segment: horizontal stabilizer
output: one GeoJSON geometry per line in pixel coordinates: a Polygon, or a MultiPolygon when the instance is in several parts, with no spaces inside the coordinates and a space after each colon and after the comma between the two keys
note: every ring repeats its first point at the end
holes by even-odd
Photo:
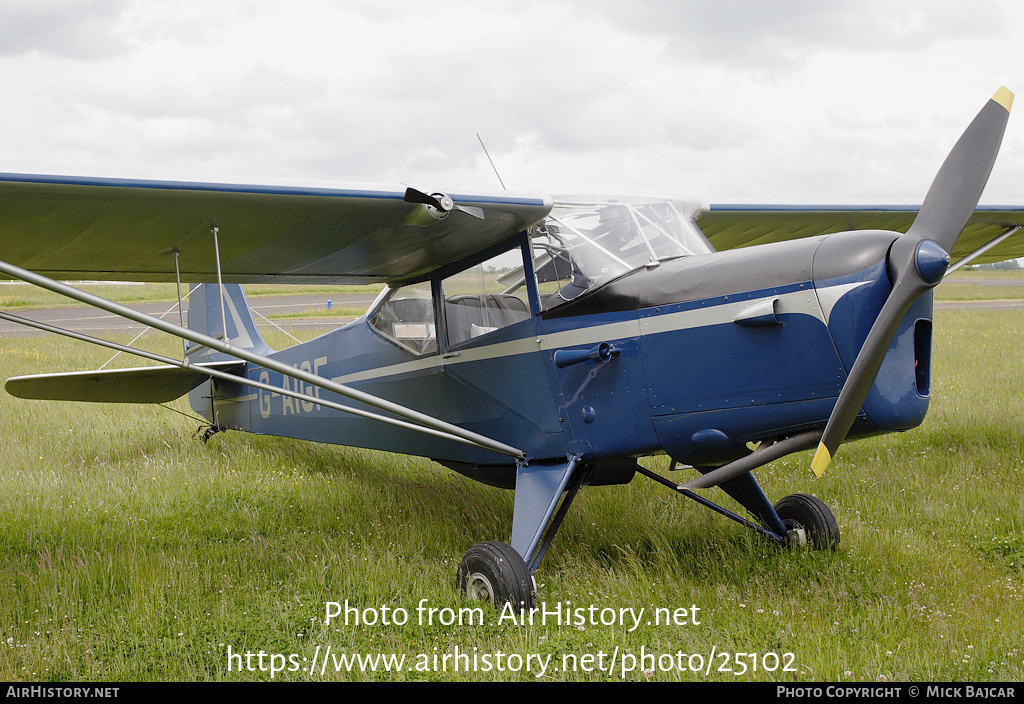
{"type": "Polygon", "coordinates": [[[33,375],[8,378],[5,388],[13,396],[28,399],[121,403],[161,403],[175,400],[211,377],[203,372],[203,367],[224,371],[243,370],[246,362],[233,360],[191,366],[186,368],[168,365],[125,369],[74,372],[33,375]]]}

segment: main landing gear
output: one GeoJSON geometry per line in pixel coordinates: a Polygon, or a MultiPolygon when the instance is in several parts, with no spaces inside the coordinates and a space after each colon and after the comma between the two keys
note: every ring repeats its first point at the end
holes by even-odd
{"type": "MultiPolygon", "coordinates": [[[[511,546],[501,542],[489,541],[474,545],[464,556],[458,569],[457,588],[465,598],[487,602],[498,609],[510,604],[519,609],[530,609],[534,607],[535,583],[532,577],[583,480],[583,472],[576,469],[578,457],[570,457],[566,463],[538,463],[531,467],[521,466],[518,471],[511,546]],[[554,507],[565,493],[557,512],[554,507]]],[[[686,484],[680,485],[638,465],[636,471],[759,533],[780,546],[792,547],[805,546],[818,550],[837,550],[840,540],[839,525],[829,507],[816,497],[805,494],[791,494],[772,505],[749,470],[716,484],[748,511],[754,520],[749,520],[701,496],[686,484]]]]}
{"type": "Polygon", "coordinates": [[[500,609],[507,603],[520,610],[533,608],[535,588],[533,576],[585,478],[588,468],[579,466],[579,455],[572,455],[563,460],[539,461],[517,464],[511,545],[490,541],[474,545],[463,557],[458,572],[457,588],[467,598],[485,601],[500,609]]]}

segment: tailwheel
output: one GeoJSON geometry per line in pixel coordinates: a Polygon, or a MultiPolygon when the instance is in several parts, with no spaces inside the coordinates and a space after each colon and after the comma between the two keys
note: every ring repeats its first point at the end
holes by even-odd
{"type": "Polygon", "coordinates": [[[816,497],[804,494],[792,494],[781,499],[773,506],[789,532],[790,545],[808,545],[817,550],[836,550],[840,540],[839,526],[833,514],[826,504],[816,497]]]}
{"type": "Polygon", "coordinates": [[[461,594],[468,599],[486,601],[496,608],[501,608],[508,602],[521,609],[531,609],[534,605],[533,579],[523,558],[511,546],[495,541],[487,541],[473,546],[467,552],[459,565],[457,585],[461,594]]]}

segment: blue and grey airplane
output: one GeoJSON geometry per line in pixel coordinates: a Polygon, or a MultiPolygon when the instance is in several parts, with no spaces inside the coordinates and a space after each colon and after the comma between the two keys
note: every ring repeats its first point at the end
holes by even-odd
{"type": "Polygon", "coordinates": [[[752,472],[791,453],[816,449],[811,469],[820,476],[845,440],[914,428],[926,417],[931,387],[932,293],[952,263],[1024,257],[1024,243],[1011,237],[1024,225],[1024,207],[977,207],[1001,142],[1013,96],[1001,88],[974,119],[940,169],[921,207],[707,206],[694,199],[524,193],[456,193],[404,186],[302,187],[148,181],[14,174],[0,174],[0,272],[178,336],[184,341],[180,359],[163,356],[1,313],[1,317],[147,357],[159,365],[128,369],[52,373],[7,379],[6,391],[21,398],[157,404],[186,395],[213,432],[235,430],[419,455],[479,481],[515,491],[510,539],[471,546],[458,569],[458,585],[469,598],[531,606],[535,596],[533,575],[581,486],[626,484],[641,474],[778,542],[834,550],[840,539],[837,520],[823,500],[801,493],[770,501],[752,472]],[[272,350],[260,335],[240,285],[264,283],[386,283],[385,289],[364,315],[343,327],[287,349],[272,350]],[[189,283],[187,321],[158,320],[59,282],[75,279],[179,282],[189,283]],[[691,479],[672,480],[637,462],[650,455],[667,455],[671,469],[693,468],[691,479]],[[746,509],[741,517],[698,492],[717,486],[746,509]]]}

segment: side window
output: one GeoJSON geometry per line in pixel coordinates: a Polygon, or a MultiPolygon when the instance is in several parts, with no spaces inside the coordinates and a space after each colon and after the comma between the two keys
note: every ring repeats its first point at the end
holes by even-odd
{"type": "Polygon", "coordinates": [[[523,272],[523,262],[521,249],[517,248],[475,266],[471,267],[443,280],[442,284],[445,300],[445,313],[448,345],[454,345],[489,334],[530,317],[527,289],[523,272]]]}
{"type": "Polygon", "coordinates": [[[401,287],[393,291],[370,319],[370,324],[383,335],[418,356],[437,352],[437,340],[430,282],[422,283],[401,287]]]}

